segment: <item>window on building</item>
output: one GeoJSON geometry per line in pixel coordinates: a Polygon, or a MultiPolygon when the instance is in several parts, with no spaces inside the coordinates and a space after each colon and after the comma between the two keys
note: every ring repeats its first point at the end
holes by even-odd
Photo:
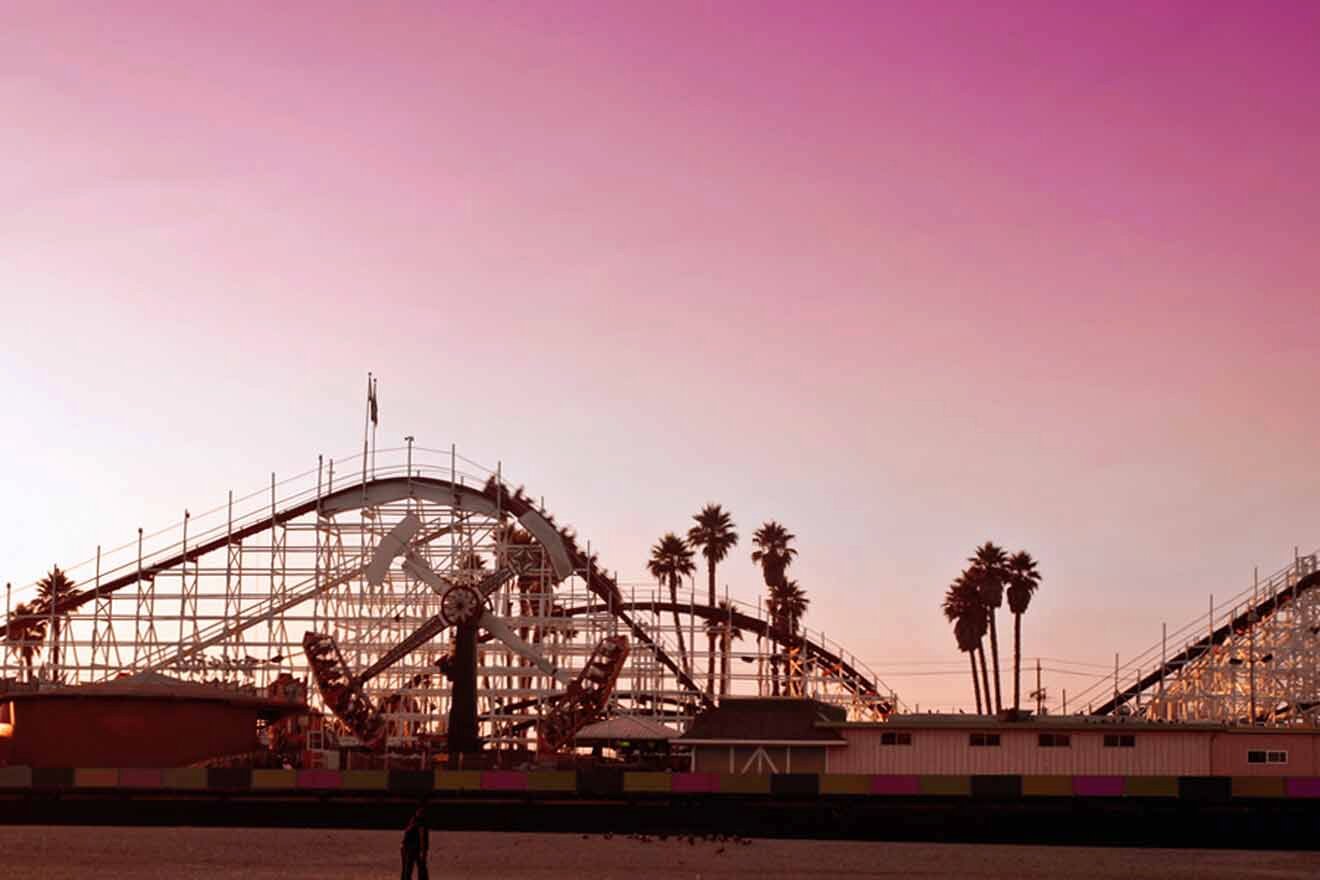
{"type": "Polygon", "coordinates": [[[881,734],[881,745],[886,746],[910,746],[912,743],[912,734],[908,732],[885,732],[881,734]]]}
{"type": "Polygon", "coordinates": [[[1273,764],[1288,764],[1288,753],[1285,751],[1268,751],[1266,754],[1266,763],[1273,764]]]}
{"type": "Polygon", "coordinates": [[[969,740],[970,746],[977,747],[996,747],[1000,746],[1000,734],[972,733],[969,740]]]}
{"type": "Polygon", "coordinates": [[[1249,750],[1247,754],[1247,759],[1249,764],[1265,764],[1267,761],[1267,752],[1263,750],[1249,750]]]}
{"type": "Polygon", "coordinates": [[[1131,734],[1105,734],[1103,745],[1108,748],[1135,748],[1135,737],[1131,734]]]}
{"type": "Polygon", "coordinates": [[[1038,743],[1041,748],[1070,748],[1071,744],[1070,734],[1047,733],[1043,733],[1038,735],[1038,743]]]}

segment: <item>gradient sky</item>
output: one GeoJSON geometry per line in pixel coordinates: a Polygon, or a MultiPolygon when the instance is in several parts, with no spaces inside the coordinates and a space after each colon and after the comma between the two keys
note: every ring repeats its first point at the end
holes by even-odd
{"type": "MultiPolygon", "coordinates": [[[[712,499],[731,508],[744,535],[774,516],[800,536],[795,574],[814,600],[807,623],[839,639],[923,707],[970,701],[964,676],[897,674],[963,667],[937,602],[971,548],[988,538],[1038,555],[1046,580],[1026,624],[1025,653],[1101,665],[1157,642],[1162,619],[1180,625],[1263,570],[1320,546],[1318,293],[1320,246],[1320,5],[1308,2],[1014,3],[113,3],[10,2],[0,7],[0,366],[5,388],[0,577],[16,584],[197,509],[356,447],[364,372],[380,375],[383,446],[410,434],[509,472],[579,530],[625,579],[642,580],[648,545],[712,499]]],[[[760,590],[746,540],[720,578],[748,601],[760,590]]]]}

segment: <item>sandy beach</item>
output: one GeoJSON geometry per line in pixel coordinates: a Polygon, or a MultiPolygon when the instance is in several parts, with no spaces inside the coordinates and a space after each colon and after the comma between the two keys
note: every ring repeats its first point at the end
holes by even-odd
{"type": "MultiPolygon", "coordinates": [[[[764,840],[742,842],[540,834],[456,833],[437,832],[432,833],[431,877],[495,880],[530,877],[539,880],[688,880],[718,878],[773,880],[807,877],[870,878],[920,877],[1033,878],[1202,878],[1309,878],[1320,875],[1320,853],[1008,846],[764,840]]],[[[398,877],[398,833],[374,831],[303,829],[228,829],[0,826],[0,840],[7,876],[64,880],[89,878],[198,880],[222,876],[252,880],[363,880],[398,877]]]]}

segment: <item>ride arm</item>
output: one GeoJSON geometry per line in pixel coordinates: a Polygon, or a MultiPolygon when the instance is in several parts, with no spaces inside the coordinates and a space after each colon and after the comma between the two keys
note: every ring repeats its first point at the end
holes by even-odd
{"type": "Polygon", "coordinates": [[[477,622],[493,636],[510,648],[513,652],[532,663],[539,669],[552,677],[562,685],[567,686],[573,680],[570,675],[550,662],[540,650],[522,639],[504,622],[487,610],[483,613],[477,622]]]}
{"type": "MultiPolygon", "coordinates": [[[[353,678],[353,685],[358,688],[407,655],[431,640],[453,623],[442,613],[429,619],[411,634],[384,654],[368,667],[353,678]]],[[[440,594],[452,585],[428,566],[423,558],[409,552],[403,564],[404,569],[426,583],[440,594]]],[[[502,569],[487,576],[474,588],[483,600],[514,575],[511,569],[502,569]]]]}
{"type": "Polygon", "coordinates": [[[402,518],[380,541],[374,551],[371,559],[366,568],[367,579],[370,584],[378,587],[382,584],[390,566],[395,557],[408,551],[408,544],[421,527],[421,521],[416,515],[409,513],[402,518]]]}
{"type": "Polygon", "coordinates": [[[410,635],[379,658],[372,664],[352,679],[353,688],[360,687],[372,679],[407,655],[435,637],[450,625],[441,615],[436,615],[424,623],[410,635]]]}

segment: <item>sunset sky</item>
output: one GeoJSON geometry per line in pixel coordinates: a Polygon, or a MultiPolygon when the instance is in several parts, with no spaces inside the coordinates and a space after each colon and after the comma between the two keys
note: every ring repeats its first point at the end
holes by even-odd
{"type": "Polygon", "coordinates": [[[974,546],[987,538],[1037,555],[1046,580],[1025,625],[1025,654],[1102,665],[1158,642],[1161,620],[1180,625],[1252,578],[1320,545],[1320,51],[1320,4],[1016,2],[66,3],[17,1],[0,8],[0,362],[7,416],[1,433],[0,578],[15,585],[205,506],[359,445],[364,374],[380,376],[382,446],[408,435],[506,470],[576,528],[626,580],[643,580],[648,547],[710,500],[730,508],[745,538],[720,578],[747,601],[762,589],[748,540],[758,522],[777,517],[799,536],[795,576],[813,599],[806,623],[838,639],[922,707],[972,701],[964,676],[898,674],[963,668],[938,600],[974,546]]]}

